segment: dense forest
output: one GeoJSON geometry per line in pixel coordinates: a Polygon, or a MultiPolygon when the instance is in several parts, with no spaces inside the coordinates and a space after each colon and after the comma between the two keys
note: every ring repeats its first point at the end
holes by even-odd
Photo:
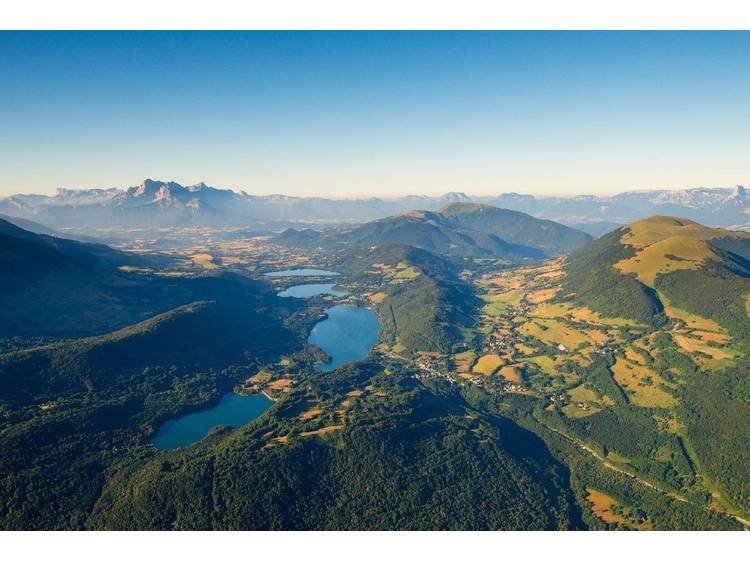
{"type": "Polygon", "coordinates": [[[138,467],[125,466],[109,481],[88,522],[89,528],[250,529],[565,529],[580,527],[565,467],[553,459],[540,439],[505,418],[476,412],[455,392],[433,391],[394,372],[384,376],[381,365],[373,363],[340,369],[335,375],[317,379],[302,393],[287,397],[262,419],[237,431],[218,434],[196,446],[160,456],[138,467]],[[324,436],[304,436],[305,426],[295,418],[308,401],[317,400],[340,405],[352,388],[367,388],[349,408],[343,428],[324,436]],[[288,437],[283,446],[268,447],[267,432],[282,433],[288,437]]]}

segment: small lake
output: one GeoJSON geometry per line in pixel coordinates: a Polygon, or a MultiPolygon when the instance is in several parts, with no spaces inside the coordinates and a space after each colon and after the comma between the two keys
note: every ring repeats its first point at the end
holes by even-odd
{"type": "Polygon", "coordinates": [[[317,323],[313,328],[308,338],[308,342],[321,348],[331,357],[331,362],[318,364],[315,368],[319,372],[329,372],[348,362],[364,359],[377,342],[379,329],[378,319],[376,313],[370,309],[346,305],[339,305],[327,309],[327,318],[317,323]]]}
{"type": "Polygon", "coordinates": [[[316,276],[337,276],[341,273],[331,271],[316,269],[292,269],[266,273],[265,275],[269,277],[293,277],[316,276]]]}
{"type": "Polygon", "coordinates": [[[332,283],[330,284],[305,284],[292,286],[283,291],[278,293],[278,296],[285,297],[306,298],[315,296],[325,294],[341,297],[346,296],[348,292],[332,289],[336,285],[332,283]]]}
{"type": "Polygon", "coordinates": [[[244,396],[233,393],[228,393],[222,397],[221,401],[215,406],[177,418],[168,420],[162,424],[152,442],[159,449],[174,449],[197,442],[207,435],[212,428],[218,425],[229,425],[233,427],[238,427],[255,419],[271,406],[272,401],[262,394],[244,396]]]}

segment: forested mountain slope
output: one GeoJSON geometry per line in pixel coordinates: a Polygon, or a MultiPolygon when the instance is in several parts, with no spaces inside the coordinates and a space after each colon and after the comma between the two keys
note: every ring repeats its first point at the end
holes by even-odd
{"type": "Polygon", "coordinates": [[[7,529],[81,528],[106,479],[109,466],[120,458],[153,454],[153,448],[144,441],[165,418],[213,402],[235,385],[248,370],[302,344],[299,336],[285,328],[282,322],[296,304],[282,301],[258,285],[245,283],[236,289],[244,296],[240,300],[228,280],[213,287],[209,284],[201,289],[204,295],[213,294],[214,300],[194,302],[107,335],[50,344],[31,349],[0,354],[0,447],[4,452],[0,459],[0,526],[7,529]]]}
{"type": "Polygon", "coordinates": [[[504,418],[475,412],[455,391],[447,393],[429,389],[397,373],[385,374],[381,365],[370,363],[321,377],[289,395],[257,421],[235,432],[217,435],[196,446],[162,455],[138,467],[124,466],[109,482],[87,525],[92,528],[141,529],[563,529],[580,526],[563,466],[555,461],[538,438],[504,418]],[[302,415],[316,403],[315,414],[302,415]]]}
{"type": "Polygon", "coordinates": [[[148,260],[136,255],[117,251],[101,244],[89,244],[30,232],[0,219],[0,268],[4,274],[0,278],[0,337],[67,337],[102,333],[143,319],[151,315],[190,301],[188,292],[179,281],[129,274],[118,269],[122,265],[140,266],[148,260]]]}

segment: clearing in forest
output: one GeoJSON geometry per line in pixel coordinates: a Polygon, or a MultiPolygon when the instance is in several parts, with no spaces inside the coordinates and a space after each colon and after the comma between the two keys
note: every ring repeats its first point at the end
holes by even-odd
{"type": "Polygon", "coordinates": [[[488,354],[479,358],[473,368],[474,372],[487,376],[492,375],[505,361],[499,356],[495,354],[488,354]]]}
{"type": "Polygon", "coordinates": [[[676,402],[673,396],[658,386],[662,381],[658,374],[644,366],[631,362],[619,356],[612,368],[614,380],[630,395],[630,401],[639,406],[649,408],[668,408],[674,406],[676,402]]]}

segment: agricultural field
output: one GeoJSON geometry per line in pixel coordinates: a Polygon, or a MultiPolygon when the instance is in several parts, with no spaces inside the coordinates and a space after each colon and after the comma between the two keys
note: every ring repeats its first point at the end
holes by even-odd
{"type": "Polygon", "coordinates": [[[600,491],[593,489],[587,489],[587,494],[586,499],[590,505],[591,510],[593,514],[604,522],[613,526],[627,529],[642,530],[649,530],[651,527],[648,523],[634,513],[632,509],[622,505],[616,500],[610,496],[600,491]]]}
{"type": "Polygon", "coordinates": [[[402,283],[414,279],[420,275],[420,272],[414,267],[404,262],[398,262],[396,265],[380,263],[373,264],[374,271],[381,274],[384,283],[392,285],[402,283]]]}

